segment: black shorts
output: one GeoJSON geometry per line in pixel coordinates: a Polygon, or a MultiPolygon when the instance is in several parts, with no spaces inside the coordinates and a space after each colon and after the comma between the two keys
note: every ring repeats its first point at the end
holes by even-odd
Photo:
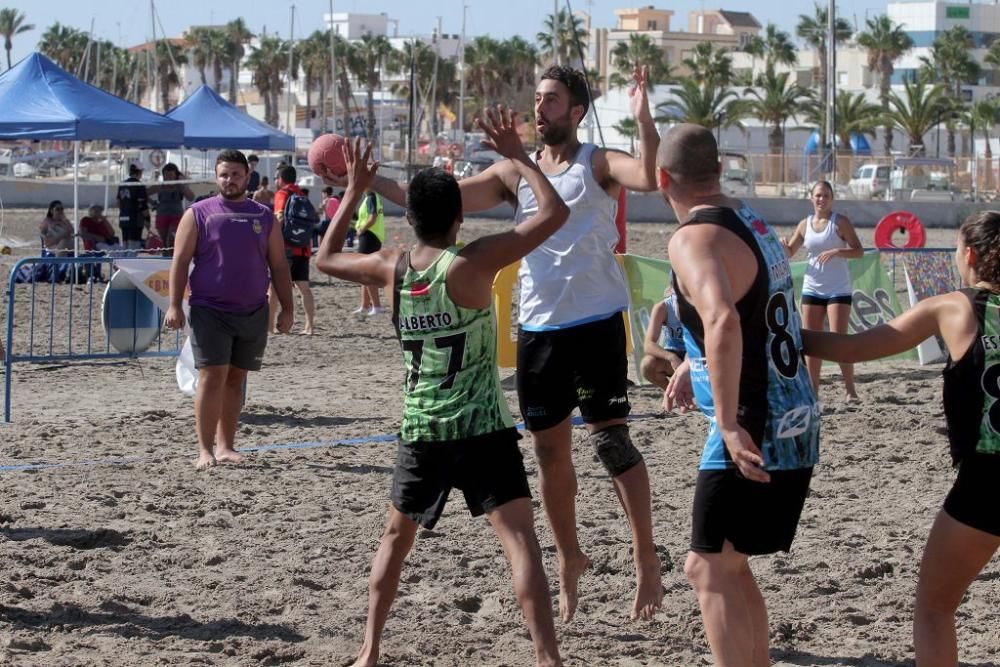
{"type": "Polygon", "coordinates": [[[131,226],[122,226],[120,227],[122,234],[122,242],[135,241],[141,241],[143,228],[142,226],[135,227],[131,226]]]}
{"type": "Polygon", "coordinates": [[[514,428],[461,440],[445,442],[399,442],[393,476],[391,498],[393,506],[400,512],[425,528],[432,529],[441,516],[452,486],[463,491],[467,507],[474,517],[491,511],[514,499],[531,497],[521,453],[517,443],[520,437],[514,428]]]}
{"type": "Polygon", "coordinates": [[[852,295],[841,295],[830,297],[822,297],[810,294],[803,294],[800,302],[804,305],[809,305],[826,306],[830,304],[838,304],[851,305],[853,300],[852,295]]]}
{"type": "Polygon", "coordinates": [[[1000,455],[972,453],[966,456],[961,462],[955,482],[944,503],[944,511],[955,520],[972,528],[1000,537],[1000,455]]]}
{"type": "Polygon", "coordinates": [[[288,263],[291,275],[292,282],[308,282],[310,270],[310,257],[298,255],[287,255],[288,263]]]}
{"type": "Polygon", "coordinates": [[[203,306],[191,305],[190,312],[191,340],[196,368],[219,365],[229,365],[251,371],[260,370],[267,341],[268,307],[264,305],[254,311],[244,314],[226,312],[203,306]]]}
{"type": "Polygon", "coordinates": [[[365,230],[358,238],[357,242],[358,252],[362,254],[372,254],[379,251],[382,247],[382,243],[374,233],[369,230],[365,230]]]}
{"type": "Polygon", "coordinates": [[[627,417],[630,411],[627,393],[627,365],[624,322],[621,313],[611,317],[561,330],[534,332],[518,329],[516,378],[520,410],[528,430],[535,431],[547,429],[561,422],[578,406],[584,422],[589,423],[627,417]]]}
{"type": "Polygon", "coordinates": [[[721,553],[725,541],[729,541],[737,552],[747,555],[760,555],[790,550],[809,488],[813,468],[770,472],[771,482],[761,483],[748,480],[734,468],[723,470],[699,470],[694,496],[691,547],[693,552],[710,553],[721,553]]]}

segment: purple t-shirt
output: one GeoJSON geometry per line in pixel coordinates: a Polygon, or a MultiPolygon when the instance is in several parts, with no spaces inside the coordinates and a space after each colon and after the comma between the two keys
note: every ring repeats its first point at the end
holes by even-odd
{"type": "Polygon", "coordinates": [[[269,208],[248,199],[237,202],[226,201],[220,195],[192,204],[190,209],[194,214],[197,231],[197,242],[193,259],[194,267],[190,276],[191,304],[234,313],[249,313],[266,304],[270,276],[267,258],[268,240],[275,220],[269,208]]]}

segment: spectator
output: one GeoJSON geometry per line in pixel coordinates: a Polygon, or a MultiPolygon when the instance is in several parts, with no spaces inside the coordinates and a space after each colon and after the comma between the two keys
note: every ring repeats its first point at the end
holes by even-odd
{"type": "MultiPolygon", "coordinates": [[[[292,280],[301,297],[305,314],[305,318],[303,334],[311,336],[314,332],[314,323],[315,305],[309,282],[310,259],[312,250],[310,242],[301,247],[291,246],[286,240],[285,249],[292,280]]],[[[294,167],[287,165],[278,170],[275,179],[277,187],[274,198],[275,217],[282,229],[287,222],[285,218],[286,203],[291,195],[306,195],[295,183],[297,175],[294,167]]],[[[269,331],[276,334],[275,317],[277,313],[277,300],[273,288],[270,293],[270,308],[269,331]]]]}
{"type": "Polygon", "coordinates": [[[247,159],[250,170],[249,179],[247,185],[246,195],[253,196],[259,188],[261,183],[261,176],[256,170],[259,160],[258,156],[254,154],[250,154],[247,159]]]}
{"type": "Polygon", "coordinates": [[[129,168],[129,178],[118,188],[117,199],[119,211],[119,226],[122,232],[121,239],[126,249],[142,249],[142,234],[144,227],[147,231],[150,226],[150,218],[147,188],[139,182],[143,171],[141,166],[137,164],[131,164],[129,168]]]}
{"type": "Polygon", "coordinates": [[[272,207],[274,200],[274,192],[269,189],[270,180],[267,176],[260,178],[260,186],[253,194],[252,199],[256,202],[268,207],[272,207]]]}
{"type": "Polygon", "coordinates": [[[192,201],[196,198],[189,186],[185,184],[169,184],[170,181],[180,180],[181,174],[176,164],[167,162],[162,169],[163,184],[151,186],[147,192],[157,195],[157,202],[155,221],[155,226],[157,234],[166,248],[172,248],[178,225],[184,211],[184,200],[192,201]]]}
{"type": "MultiPolygon", "coordinates": [[[[54,199],[49,205],[45,219],[39,225],[39,230],[44,248],[51,251],[72,250],[74,230],[71,222],[66,218],[62,202],[54,199]]],[[[64,255],[69,253],[59,253],[64,255]]]]}
{"type": "MultiPolygon", "coordinates": [[[[374,191],[369,191],[358,209],[356,228],[358,244],[358,252],[362,254],[372,254],[377,252],[381,249],[385,234],[384,229],[383,205],[381,197],[374,191]]],[[[380,304],[379,290],[377,286],[362,285],[361,290],[362,299],[361,304],[353,313],[359,315],[374,315],[384,313],[385,309],[380,304]]]]}
{"type": "Polygon", "coordinates": [[[114,233],[113,227],[105,215],[102,205],[93,205],[88,210],[88,215],[81,219],[79,235],[86,251],[103,251],[117,249],[120,240],[114,233]]]}
{"type": "Polygon", "coordinates": [[[277,325],[285,332],[292,326],[292,299],[280,234],[270,210],[245,198],[249,168],[242,152],[227,149],[218,154],[215,172],[219,195],[196,203],[182,216],[169,278],[170,305],[163,321],[169,329],[182,329],[187,321],[181,304],[190,286],[190,320],[192,349],[199,373],[195,399],[195,419],[199,450],[196,467],[203,470],[219,463],[241,463],[245,459],[234,447],[247,372],[260,370],[267,341],[267,290],[272,278],[283,309],[277,325]]]}
{"type": "Polygon", "coordinates": [[[321,220],[314,233],[314,246],[318,246],[327,230],[340,204],[340,195],[335,194],[332,187],[328,186],[323,188],[320,209],[321,220]]]}

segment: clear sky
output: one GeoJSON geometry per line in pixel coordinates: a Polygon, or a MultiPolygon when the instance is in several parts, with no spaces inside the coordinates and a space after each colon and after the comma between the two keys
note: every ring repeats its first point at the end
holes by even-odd
{"type": "MultiPolygon", "coordinates": [[[[15,62],[36,48],[41,32],[56,21],[88,32],[93,21],[95,35],[127,47],[151,38],[150,1],[143,0],[0,0],[0,6],[20,9],[37,29],[14,37],[12,58],[15,62]]],[[[287,36],[290,28],[290,3],[260,0],[156,0],[155,5],[162,25],[169,36],[179,36],[188,25],[220,24],[242,15],[252,31],[259,33],[264,29],[287,36]]],[[[764,26],[769,20],[792,33],[799,14],[812,14],[813,0],[756,1],[750,0],[701,1],[696,0],[569,0],[573,10],[591,12],[596,27],[614,27],[614,8],[650,5],[675,11],[671,29],[682,30],[687,28],[687,13],[692,10],[721,8],[737,11],[750,11],[764,26]]],[[[519,34],[533,41],[546,15],[553,13],[554,2],[550,0],[466,0],[466,33],[470,36],[489,34],[497,39],[519,34]]],[[[399,35],[430,34],[441,15],[443,33],[461,33],[462,0],[334,0],[334,12],[384,13],[399,21],[399,35]]],[[[322,17],[329,7],[329,0],[296,0],[295,36],[300,36],[322,27],[322,17]]],[[[866,16],[885,12],[886,5],[875,0],[841,0],[837,7],[844,17],[863,25],[866,16]]],[[[559,8],[565,8],[567,0],[559,0],[559,8]]]]}

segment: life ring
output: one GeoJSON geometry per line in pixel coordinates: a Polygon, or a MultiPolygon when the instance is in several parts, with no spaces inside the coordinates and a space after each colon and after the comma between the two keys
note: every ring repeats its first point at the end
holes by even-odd
{"type": "Polygon", "coordinates": [[[159,169],[165,162],[165,152],[159,149],[155,149],[149,153],[149,160],[153,167],[159,169]]]}
{"type": "Polygon", "coordinates": [[[925,229],[916,215],[907,211],[895,211],[883,217],[876,226],[874,234],[874,243],[877,248],[899,248],[892,241],[893,234],[899,231],[906,232],[907,238],[904,248],[923,248],[926,241],[925,229]]]}

